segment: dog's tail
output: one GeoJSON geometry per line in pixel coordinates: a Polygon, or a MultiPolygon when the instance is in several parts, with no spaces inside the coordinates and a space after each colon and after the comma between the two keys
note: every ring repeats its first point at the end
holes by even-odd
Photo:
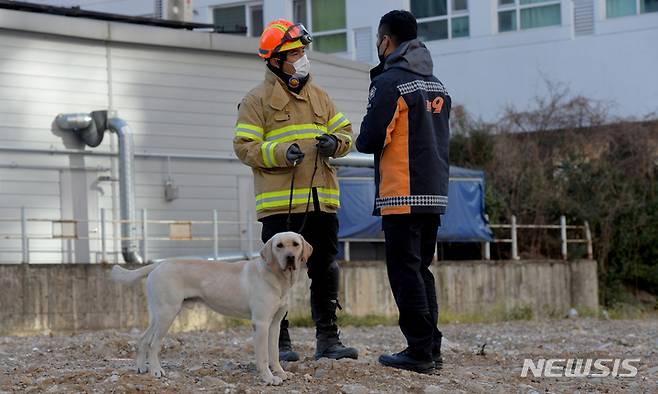
{"type": "Polygon", "coordinates": [[[138,280],[146,276],[156,268],[159,264],[155,263],[133,270],[129,270],[124,268],[117,265],[114,266],[111,272],[111,277],[114,281],[130,285],[134,284],[138,280]]]}

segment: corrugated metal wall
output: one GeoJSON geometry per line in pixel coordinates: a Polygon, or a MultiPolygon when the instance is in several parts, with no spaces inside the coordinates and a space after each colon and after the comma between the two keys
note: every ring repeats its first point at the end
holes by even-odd
{"type": "MultiPolygon", "coordinates": [[[[96,148],[82,148],[69,136],[55,130],[53,120],[58,113],[113,109],[132,126],[136,153],[155,153],[177,157],[138,157],[136,163],[136,201],[138,209],[148,208],[149,219],[211,220],[212,209],[218,209],[220,220],[245,221],[247,209],[253,209],[251,171],[240,162],[180,157],[204,155],[232,155],[232,140],[237,104],[246,92],[262,80],[265,68],[257,57],[236,53],[109,42],[5,30],[0,30],[0,219],[20,219],[20,207],[25,206],[29,218],[92,220],[78,225],[79,237],[99,236],[100,208],[106,208],[108,220],[118,211],[117,161],[109,156],[13,151],[7,149],[116,151],[116,137],[107,132],[103,144],[96,148]],[[179,198],[171,202],[164,200],[164,182],[170,177],[181,192],[179,198]]],[[[326,87],[339,109],[348,115],[357,128],[365,106],[368,80],[365,72],[314,61],[311,67],[318,83],[326,87]]],[[[30,244],[31,262],[82,262],[99,260],[100,242],[79,240],[33,240],[30,244]]],[[[149,258],[178,255],[211,254],[212,241],[154,241],[149,244],[149,258]]],[[[0,221],[0,262],[20,262],[20,239],[2,239],[3,235],[20,233],[20,222],[0,221]]],[[[220,227],[220,235],[228,239],[220,241],[220,250],[245,249],[245,225],[225,224],[220,227]]],[[[54,228],[49,222],[28,222],[30,235],[50,235],[54,228]]],[[[151,236],[168,236],[168,226],[149,225],[151,236]]],[[[195,235],[206,236],[212,233],[210,224],[193,227],[195,235]]],[[[108,242],[109,260],[116,261],[119,242],[108,242]]],[[[109,234],[113,235],[112,226],[106,226],[109,234]]]]}

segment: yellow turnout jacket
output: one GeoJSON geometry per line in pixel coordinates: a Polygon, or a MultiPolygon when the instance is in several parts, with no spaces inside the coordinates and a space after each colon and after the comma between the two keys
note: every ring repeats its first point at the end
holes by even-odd
{"type": "MultiPolygon", "coordinates": [[[[315,159],[317,153],[315,137],[325,133],[334,135],[338,141],[338,147],[334,157],[341,157],[347,154],[352,146],[352,127],[348,119],[341,113],[337,111],[327,93],[309,79],[299,94],[290,91],[276,75],[268,69],[264,81],[246,95],[239,106],[239,113],[235,131],[234,150],[239,159],[253,169],[257,215],[259,219],[270,215],[288,212],[292,171],[296,170],[292,206],[292,213],[299,213],[305,211],[315,159]],[[304,160],[295,168],[286,158],[286,150],[295,142],[305,154],[304,160]]],[[[327,158],[319,156],[317,160],[317,168],[312,187],[317,188],[320,209],[324,212],[335,212],[339,207],[339,188],[335,169],[329,163],[327,158]]],[[[312,200],[309,210],[314,210],[312,200]]]]}

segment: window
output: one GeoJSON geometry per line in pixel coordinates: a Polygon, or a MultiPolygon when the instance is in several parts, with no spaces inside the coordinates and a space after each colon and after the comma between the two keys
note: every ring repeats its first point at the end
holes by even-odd
{"type": "Polygon", "coordinates": [[[263,6],[251,6],[250,9],[250,27],[248,30],[249,35],[252,37],[260,37],[263,32],[264,28],[263,15],[263,6]]]}
{"type": "Polygon", "coordinates": [[[411,11],[417,19],[418,23],[418,36],[421,41],[428,41],[462,37],[468,37],[470,33],[469,29],[468,0],[411,0],[411,11]]]}
{"type": "Polygon", "coordinates": [[[293,18],[295,23],[300,23],[304,24],[311,34],[313,39],[312,46],[314,50],[327,53],[334,53],[347,52],[346,6],[345,5],[346,0],[293,0],[293,18]]]}
{"type": "Polygon", "coordinates": [[[318,51],[328,53],[332,53],[347,52],[347,46],[346,13],[345,0],[310,0],[311,4],[311,24],[310,28],[313,33],[313,48],[318,51]]]}
{"type": "Polygon", "coordinates": [[[307,17],[307,7],[306,0],[293,0],[293,22],[302,24],[308,28],[307,17]]]}
{"type": "Polygon", "coordinates": [[[607,18],[612,18],[638,14],[639,13],[643,13],[658,12],[658,0],[606,0],[606,12],[607,18]]]}
{"type": "Polygon", "coordinates": [[[258,37],[262,34],[264,26],[263,19],[263,8],[261,3],[250,3],[244,5],[225,7],[218,7],[213,9],[213,23],[218,31],[234,34],[247,35],[253,37],[258,37]]]}
{"type": "Polygon", "coordinates": [[[513,31],[521,29],[527,29],[550,26],[557,26],[561,25],[561,0],[498,0],[498,31],[501,32],[513,31]]]}

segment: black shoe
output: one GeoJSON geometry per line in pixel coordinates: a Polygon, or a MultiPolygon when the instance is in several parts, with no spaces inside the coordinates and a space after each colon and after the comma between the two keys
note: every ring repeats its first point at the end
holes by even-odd
{"type": "Polygon", "coordinates": [[[288,347],[289,348],[280,348],[279,351],[279,360],[282,361],[294,362],[299,360],[299,356],[297,352],[293,351],[292,348],[288,347]]]}
{"type": "Polygon", "coordinates": [[[407,348],[401,352],[390,355],[383,355],[379,357],[379,362],[384,365],[387,366],[400,369],[408,370],[420,373],[429,373],[433,371],[434,367],[434,363],[431,358],[425,359],[416,356],[407,348]]]}
{"type": "Polygon", "coordinates": [[[437,369],[441,369],[443,365],[442,356],[440,351],[432,351],[432,359],[434,363],[434,368],[437,369]]]}
{"type": "Polygon", "coordinates": [[[324,344],[322,340],[318,340],[318,343],[316,348],[315,359],[317,360],[321,358],[328,358],[337,360],[347,358],[354,359],[358,359],[358,349],[351,347],[346,347],[339,341],[336,343],[330,345],[324,344]]]}

